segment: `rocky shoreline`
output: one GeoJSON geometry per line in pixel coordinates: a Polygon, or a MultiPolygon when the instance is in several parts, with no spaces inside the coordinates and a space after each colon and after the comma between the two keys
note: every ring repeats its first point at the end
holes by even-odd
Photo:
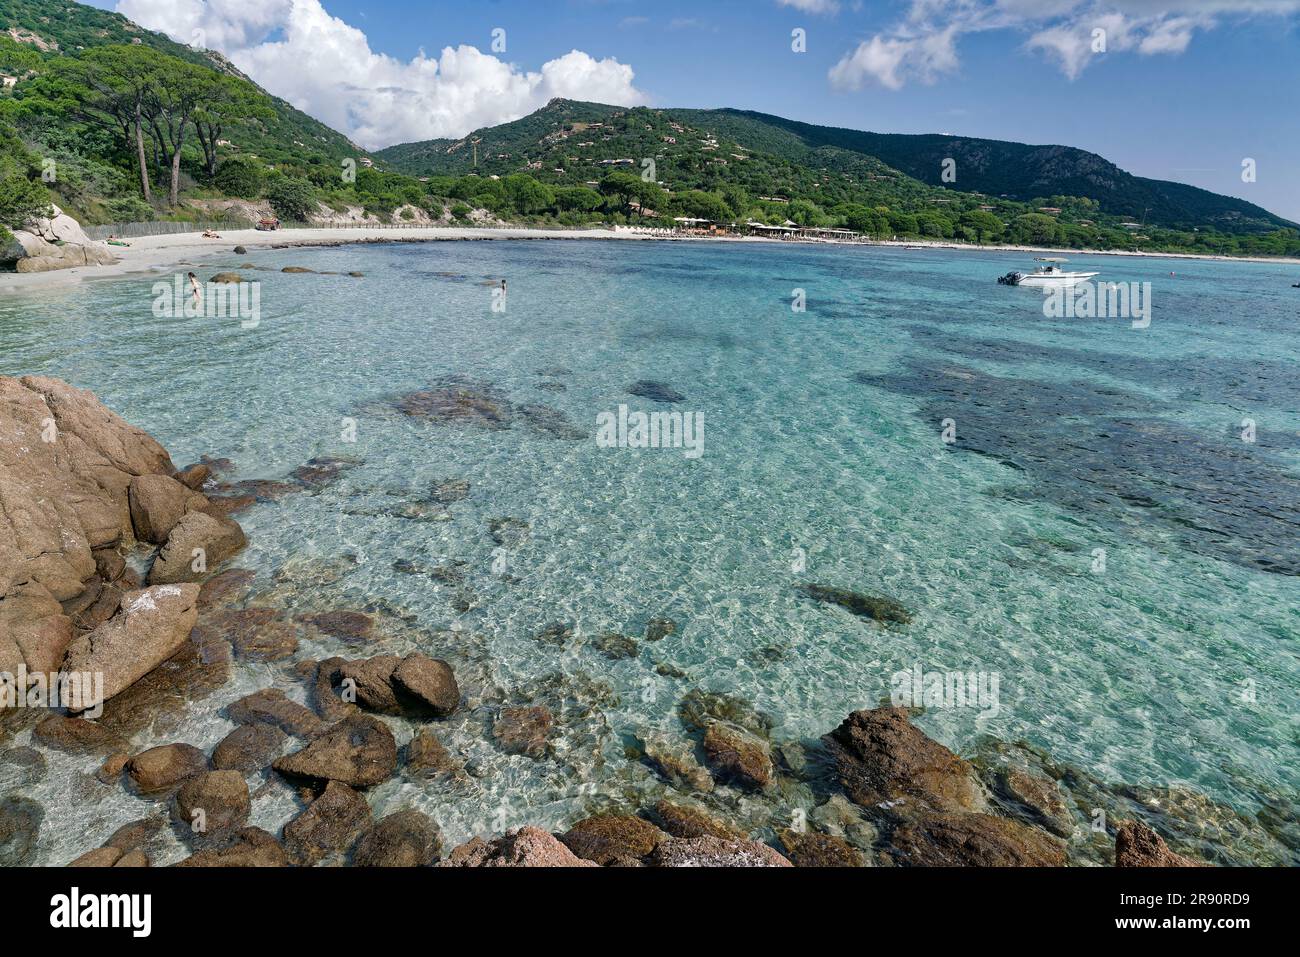
{"type": "MultiPolygon", "coordinates": [[[[282,480],[227,481],[231,463],[208,458],[178,471],[161,445],[108,410],[90,394],[54,379],[0,377],[0,672],[14,675],[103,674],[99,694],[72,707],[0,709],[0,866],[34,863],[42,827],[61,826],[28,792],[55,753],[79,764],[83,783],[68,805],[116,791],[140,802],[140,816],[67,863],[77,866],[986,866],[1295,864],[1300,846],[1300,818],[1293,803],[1277,801],[1246,815],[1185,789],[1118,786],[1057,762],[1027,744],[987,740],[963,757],[923,734],[906,709],[884,706],[855,711],[819,740],[780,740],[777,721],[737,696],[688,686],[677,703],[679,730],[626,736],[622,754],[638,781],[619,779],[565,830],[503,826],[486,807],[479,836],[450,847],[434,814],[399,802],[376,821],[369,797],[395,781],[421,789],[470,787],[487,774],[483,752],[550,767],[580,795],[614,735],[603,715],[613,691],[577,670],[564,669],[514,689],[495,688],[470,637],[444,641],[375,596],[350,606],[313,607],[320,596],[288,565],[267,585],[232,562],[248,542],[235,516],[250,506],[326,489],[356,463],[340,458],[314,458],[282,480]],[[182,739],[141,749],[132,741],[165,733],[197,701],[215,702],[233,729],[212,746],[182,739]],[[236,661],[276,669],[277,679],[247,694],[229,688],[236,661]],[[259,810],[282,797],[291,805],[272,830],[259,810]]],[[[503,428],[515,421],[564,439],[553,417],[456,380],[404,398],[396,407],[402,415],[503,428]]],[[[887,599],[809,584],[806,594],[883,622],[906,622],[907,610],[887,599]]],[[[650,618],[643,635],[602,634],[587,643],[607,659],[630,658],[678,628],[669,618],[650,618]]],[[[425,575],[467,605],[476,600],[455,565],[426,569],[411,564],[398,572],[425,575]]],[[[507,548],[528,534],[527,523],[504,517],[490,523],[492,540],[507,548]]],[[[538,644],[562,651],[576,639],[571,625],[558,621],[538,629],[538,644]]],[[[436,487],[426,509],[442,510],[468,493],[466,484],[449,480],[436,487]]],[[[657,672],[685,681],[685,674],[661,661],[657,672]]]]}

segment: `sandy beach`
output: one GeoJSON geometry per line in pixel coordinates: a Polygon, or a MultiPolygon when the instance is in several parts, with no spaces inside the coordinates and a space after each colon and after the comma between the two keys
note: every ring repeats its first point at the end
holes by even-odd
{"type": "Polygon", "coordinates": [[[1117,256],[1168,259],[1195,259],[1300,265],[1300,258],[1239,257],[1130,251],[1065,249],[1008,245],[975,246],[961,243],[934,241],[881,241],[842,243],[831,240],[785,240],[757,237],[668,234],[643,231],[632,228],[548,229],[517,226],[494,227],[316,227],[270,231],[247,229],[222,231],[219,239],[205,238],[201,232],[167,234],[129,239],[128,247],[112,247],[121,260],[113,265],[79,267],[40,273],[0,273],[0,291],[15,292],[70,285],[87,280],[113,278],[129,274],[168,269],[215,254],[228,254],[237,245],[248,249],[329,246],[370,243],[481,240],[629,240],[761,243],[798,242],[816,244],[1048,254],[1070,257],[1093,256],[1117,256]]]}

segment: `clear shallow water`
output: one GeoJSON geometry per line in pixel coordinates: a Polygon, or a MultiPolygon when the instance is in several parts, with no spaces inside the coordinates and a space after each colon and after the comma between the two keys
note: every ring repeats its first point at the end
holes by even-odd
{"type": "MultiPolygon", "coordinates": [[[[236,563],[291,580],[276,594],[301,608],[329,608],[377,597],[412,620],[398,642],[449,657],[464,676],[472,706],[444,730],[447,741],[490,772],[449,786],[390,781],[372,794],[375,808],[413,802],[436,814],[451,839],[527,821],[561,827],[596,799],[644,791],[647,773],[622,757],[624,736],[656,728],[676,733],[678,700],[691,686],[738,693],[777,719],[776,741],[815,736],[890,693],[890,675],[913,666],[998,673],[1001,711],[929,710],[920,724],[959,750],[982,734],[1025,739],[1112,782],[1188,785],[1249,812],[1264,794],[1296,795],[1300,769],[1295,723],[1300,625],[1300,337],[1294,266],[1093,257],[1074,261],[1112,281],[1153,281],[1154,320],[1145,331],[1119,319],[1045,320],[1037,293],[993,284],[1025,255],[864,248],[588,242],[452,242],[254,253],[205,259],[200,277],[244,262],[366,272],[364,279],[260,271],[262,324],[250,331],[231,320],[154,318],[149,276],[0,301],[0,372],[55,374],[85,388],[164,443],[179,466],[206,454],[232,458],[239,478],[280,478],[316,454],[352,455],[363,462],[319,494],[291,496],[240,515],[253,545],[236,563]],[[588,437],[566,440],[519,420],[506,430],[449,426],[396,413],[392,400],[456,374],[515,403],[552,406],[588,437]],[[663,381],[686,395],[678,410],[703,412],[705,453],[694,462],[675,450],[598,449],[594,437],[598,412],[668,408],[626,392],[640,378],[663,381]],[[496,700],[532,700],[553,673],[568,675],[572,705],[553,763],[499,755],[484,734],[496,700]],[[808,580],[894,597],[914,612],[912,624],[885,628],[799,596],[794,586],[808,580]],[[608,629],[639,636],[650,616],[675,618],[679,632],[624,662],[605,659],[589,641],[608,629]],[[468,479],[472,491],[438,523],[401,517],[400,509],[443,479],[468,479]],[[431,566],[463,560],[476,607],[458,613],[453,589],[393,569],[395,560],[431,566]],[[487,522],[508,515],[531,523],[527,540],[500,553],[487,522]],[[532,638],[551,620],[574,621],[581,641],[563,653],[532,638]],[[488,277],[509,279],[508,311],[493,313],[488,277]],[[1257,420],[1259,440],[1248,446],[1237,436],[1243,417],[1257,420]],[[957,420],[957,445],[940,442],[942,418],[957,420]],[[657,675],[659,661],[685,669],[689,681],[657,675]],[[807,313],[789,310],[793,289],[807,290],[807,313]],[[357,420],[357,443],[340,441],[345,416],[357,420]],[[1106,572],[1093,573],[1093,549],[1106,549],[1106,572]],[[1241,702],[1244,681],[1253,681],[1257,701],[1241,702]],[[799,548],[808,570],[791,570],[799,548]]],[[[232,683],[192,709],[182,739],[211,745],[230,729],[216,711],[242,693],[274,682],[301,700],[301,685],[283,665],[238,666],[232,683]]],[[[136,799],[110,794],[89,829],[97,831],[140,815],[136,799]]],[[[277,827],[295,806],[275,787],[255,804],[254,823],[277,827]]],[[[75,769],[57,757],[45,787],[48,815],[75,769]]],[[[51,862],[90,845],[42,834],[51,862]]],[[[147,733],[138,744],[177,739],[176,727],[147,733]]],[[[343,650],[304,641],[302,658],[343,650]]]]}

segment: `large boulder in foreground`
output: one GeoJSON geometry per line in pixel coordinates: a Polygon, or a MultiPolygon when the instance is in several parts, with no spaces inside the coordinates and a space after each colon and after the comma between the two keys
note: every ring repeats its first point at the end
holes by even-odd
{"type": "Polygon", "coordinates": [[[197,618],[198,584],[183,584],[152,587],[125,593],[118,615],[71,643],[62,662],[64,673],[103,673],[103,686],[99,701],[83,699],[80,710],[85,710],[116,695],[178,652],[186,642],[197,618]]]}
{"type": "Polygon", "coordinates": [[[54,378],[0,376],[0,671],[16,672],[24,663],[30,671],[52,671],[51,659],[62,657],[59,643],[69,636],[60,603],[78,598],[97,571],[95,555],[135,542],[127,492],[134,477],[175,472],[169,456],[160,444],[104,407],[92,394],[54,378]]]}
{"type": "Polygon", "coordinates": [[[111,247],[90,239],[77,221],[56,206],[51,206],[51,216],[38,218],[25,229],[13,231],[13,236],[23,255],[14,262],[16,271],[22,273],[41,272],[80,266],[113,264],[119,261],[111,247]]]}
{"type": "Polygon", "coordinates": [[[907,815],[918,810],[955,813],[985,811],[987,803],[972,765],[910,724],[907,711],[897,706],[852,712],[833,732],[822,738],[835,759],[841,785],[852,802],[869,809],[891,808],[894,814],[907,815]]]}
{"type": "Polygon", "coordinates": [[[1206,865],[1178,854],[1170,849],[1155,831],[1139,822],[1130,820],[1118,822],[1116,830],[1115,863],[1117,867],[1200,867],[1206,865]]]}
{"type": "Polygon", "coordinates": [[[490,841],[477,837],[451,851],[447,859],[434,866],[442,867],[596,867],[595,863],[577,857],[554,836],[536,827],[526,826],[509,831],[503,836],[490,841]]]}

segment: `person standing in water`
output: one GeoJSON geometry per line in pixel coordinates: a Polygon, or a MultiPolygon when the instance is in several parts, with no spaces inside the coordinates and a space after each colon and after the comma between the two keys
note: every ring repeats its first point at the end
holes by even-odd
{"type": "Polygon", "coordinates": [[[191,287],[196,307],[202,308],[202,297],[200,284],[198,283],[195,272],[188,272],[188,277],[191,287]]]}

